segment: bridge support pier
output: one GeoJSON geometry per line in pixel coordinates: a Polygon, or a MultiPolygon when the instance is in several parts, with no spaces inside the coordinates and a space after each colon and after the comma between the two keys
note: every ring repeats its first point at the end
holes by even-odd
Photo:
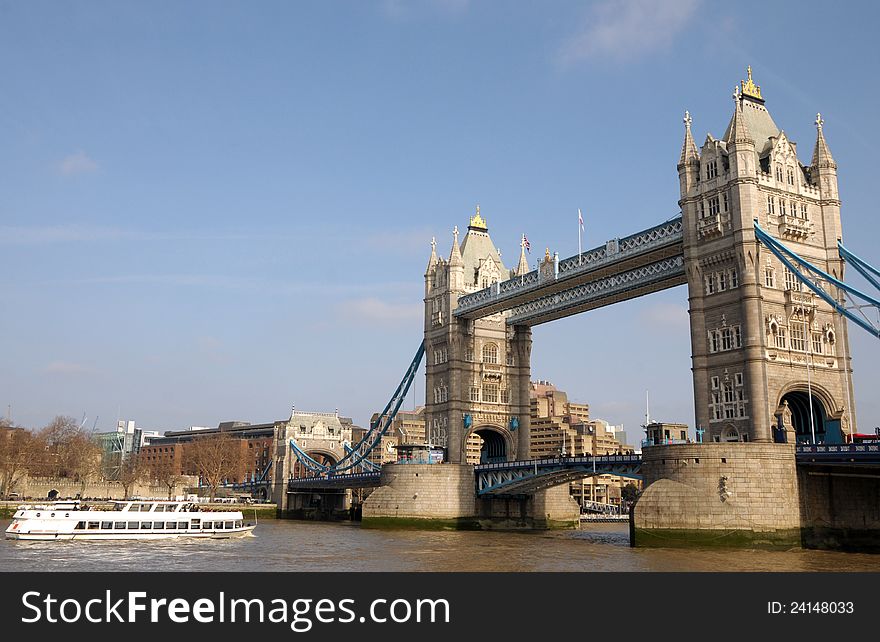
{"type": "Polygon", "coordinates": [[[343,520],[351,518],[350,508],[352,491],[348,489],[326,489],[322,490],[287,492],[287,506],[285,511],[279,515],[281,518],[315,520],[343,520]]]}
{"type": "Polygon", "coordinates": [[[380,487],[371,493],[363,504],[362,525],[368,527],[447,529],[515,529],[574,528],[579,524],[579,506],[570,498],[568,484],[539,491],[531,495],[508,497],[476,498],[474,466],[465,464],[386,464],[382,469],[380,487]]]}
{"type": "Polygon", "coordinates": [[[801,547],[801,529],[800,492],[793,444],[751,443],[710,443],[644,447],[642,468],[645,489],[631,512],[631,542],[633,546],[688,546],[692,545],[743,546],[765,545],[787,547],[801,547]]]}

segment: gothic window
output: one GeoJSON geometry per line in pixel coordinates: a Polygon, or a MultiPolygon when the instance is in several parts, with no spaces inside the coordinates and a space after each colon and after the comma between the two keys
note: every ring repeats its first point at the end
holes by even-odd
{"type": "Polygon", "coordinates": [[[700,218],[704,218],[705,216],[705,209],[704,202],[701,200],[699,203],[699,212],[700,218]]]}
{"type": "Polygon", "coordinates": [[[818,354],[824,354],[823,336],[821,332],[812,332],[812,352],[818,354]]]}
{"type": "Polygon", "coordinates": [[[779,214],[783,216],[785,215],[785,211],[786,203],[784,199],[780,198],[779,201],[779,214]]]}
{"type": "Polygon", "coordinates": [[[728,212],[729,208],[729,200],[728,193],[724,191],[723,196],[723,210],[724,212],[728,212]]]}
{"type": "Polygon", "coordinates": [[[514,366],[514,357],[512,351],[508,351],[506,355],[506,365],[509,366],[514,366]]]}
{"type": "Polygon", "coordinates": [[[473,350],[472,347],[468,346],[465,351],[465,361],[472,362],[473,362],[474,358],[473,350]]]}
{"type": "Polygon", "coordinates": [[[805,220],[809,219],[808,218],[808,207],[806,203],[802,203],[801,206],[801,217],[805,220]]]}
{"type": "Polygon", "coordinates": [[[771,214],[775,214],[775,199],[772,195],[767,197],[768,209],[768,213],[771,214]]]}
{"type": "Polygon", "coordinates": [[[715,291],[715,274],[710,274],[705,277],[706,289],[706,294],[709,295],[713,294],[715,291]]]}
{"type": "Polygon", "coordinates": [[[743,386],[743,377],[742,373],[735,373],[734,377],[734,381],[736,386],[739,387],[743,386]]]}
{"type": "Polygon", "coordinates": [[[730,271],[730,288],[732,289],[738,287],[738,274],[736,268],[732,268],[730,271]]]}
{"type": "Polygon", "coordinates": [[[789,167],[788,169],[787,167],[787,181],[789,185],[794,185],[795,183],[794,177],[794,173],[793,169],[789,167]]]}
{"type": "Polygon", "coordinates": [[[717,216],[720,210],[719,205],[719,200],[717,196],[709,199],[709,210],[710,216],[717,216]]]}
{"type": "Polygon", "coordinates": [[[804,325],[799,321],[792,321],[791,326],[791,338],[790,345],[792,350],[796,350],[799,352],[806,352],[806,343],[804,339],[804,325]]]}
{"type": "Polygon", "coordinates": [[[733,327],[733,336],[734,348],[742,348],[741,326],[738,325],[733,327]]]}
{"type": "Polygon", "coordinates": [[[489,278],[488,276],[484,276],[481,281],[481,288],[486,289],[489,285],[489,278]]]}
{"type": "Polygon", "coordinates": [[[786,348],[786,331],[784,327],[774,326],[774,330],[773,332],[774,338],[774,342],[777,348],[784,349],[786,348]]]}
{"type": "Polygon", "coordinates": [[[498,364],[498,347],[495,343],[491,343],[483,346],[482,353],[482,359],[483,363],[494,364],[498,364]]]}
{"type": "Polygon", "coordinates": [[[788,290],[801,291],[802,287],[801,282],[797,278],[795,274],[789,269],[785,267],[785,289],[788,290]]]}
{"type": "Polygon", "coordinates": [[[716,391],[719,387],[719,377],[715,376],[711,378],[711,388],[716,391]]]}
{"type": "Polygon", "coordinates": [[[498,390],[498,384],[484,383],[482,389],[482,399],[484,403],[497,403],[499,399],[498,390]]]}
{"type": "Polygon", "coordinates": [[[725,291],[727,288],[727,275],[724,271],[718,274],[719,280],[719,291],[725,291]]]}
{"type": "Polygon", "coordinates": [[[797,204],[796,202],[792,200],[793,201],[789,201],[789,210],[790,214],[793,218],[797,216],[797,204]]]}
{"type": "Polygon", "coordinates": [[[708,333],[709,341],[709,349],[710,353],[714,353],[719,351],[719,333],[716,331],[711,331],[708,333]]]}
{"type": "Polygon", "coordinates": [[[775,288],[775,276],[774,271],[772,267],[765,267],[765,287],[771,288],[775,288]]]}
{"type": "Polygon", "coordinates": [[[726,404],[733,403],[735,398],[732,384],[728,381],[726,381],[723,388],[724,402],[726,404]]]}
{"type": "Polygon", "coordinates": [[[469,398],[471,402],[480,402],[480,388],[473,386],[470,389],[470,393],[469,398]]]}
{"type": "Polygon", "coordinates": [[[509,403],[509,393],[507,388],[502,388],[500,392],[501,402],[502,403],[509,403]]]}
{"type": "Polygon", "coordinates": [[[782,182],[783,178],[782,166],[778,164],[776,166],[776,180],[782,182]]]}
{"type": "Polygon", "coordinates": [[[721,349],[725,351],[733,348],[732,340],[732,333],[730,328],[723,328],[721,331],[721,349]]]}
{"type": "Polygon", "coordinates": [[[442,308],[442,301],[440,297],[435,297],[432,301],[432,310],[434,314],[441,312],[442,308]]]}
{"type": "Polygon", "coordinates": [[[717,161],[714,160],[707,163],[706,171],[707,179],[711,179],[717,177],[717,161]]]}

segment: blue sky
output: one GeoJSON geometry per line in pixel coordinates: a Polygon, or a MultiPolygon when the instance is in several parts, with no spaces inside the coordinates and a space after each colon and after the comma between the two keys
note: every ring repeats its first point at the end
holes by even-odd
{"type": "MultiPolygon", "coordinates": [[[[874,177],[877,135],[877,9],[867,3],[654,1],[524,3],[465,0],[376,1],[372,2],[0,2],[0,58],[3,62],[0,124],[0,401],[22,425],[41,426],[57,414],[83,415],[106,431],[120,416],[160,431],[235,419],[257,422],[285,418],[291,408],[339,411],[361,423],[386,404],[421,339],[423,280],[432,235],[448,254],[453,226],[464,228],[477,202],[508,267],[515,264],[522,232],[531,239],[533,263],[546,246],[566,257],[577,250],[577,207],[586,215],[585,248],[651,226],[678,214],[677,162],[683,134],[682,114],[690,109],[699,145],[707,132],[721,136],[732,112],[731,90],[751,64],[774,118],[809,162],[818,110],[839,169],[846,244],[876,264],[880,263],[874,177]]],[[[601,417],[637,432],[649,388],[654,418],[694,423],[686,290],[682,288],[535,328],[532,377],[551,380],[601,417]]],[[[877,340],[852,327],[858,421],[863,431],[879,424],[877,340]]],[[[424,402],[424,378],[419,378],[406,406],[424,402]]]]}

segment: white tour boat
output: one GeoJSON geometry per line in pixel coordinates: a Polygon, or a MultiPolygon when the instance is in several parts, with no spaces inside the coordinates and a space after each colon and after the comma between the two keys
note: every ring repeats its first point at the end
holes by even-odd
{"type": "Polygon", "coordinates": [[[248,536],[254,528],[253,524],[245,523],[241,511],[216,512],[201,509],[198,505],[181,501],[135,500],[111,502],[114,508],[107,510],[86,506],[77,500],[40,505],[20,505],[5,533],[6,539],[35,540],[112,540],[135,539],[142,540],[180,538],[227,538],[248,536]]]}

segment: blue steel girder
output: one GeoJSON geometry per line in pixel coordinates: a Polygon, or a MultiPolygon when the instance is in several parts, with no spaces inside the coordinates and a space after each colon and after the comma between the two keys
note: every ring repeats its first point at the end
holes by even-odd
{"type": "Polygon", "coordinates": [[[475,467],[476,483],[477,496],[525,495],[587,477],[608,474],[636,479],[640,478],[641,455],[608,455],[610,456],[555,458],[479,465],[475,467]]]}
{"type": "Polygon", "coordinates": [[[375,487],[379,485],[380,477],[380,472],[365,472],[361,473],[331,474],[312,477],[292,478],[288,480],[288,491],[303,491],[346,488],[358,488],[375,487]]]}
{"type": "MultiPolygon", "coordinates": [[[[475,319],[522,306],[532,301],[574,289],[578,286],[616,276],[665,259],[683,256],[683,219],[679,216],[664,223],[621,239],[614,239],[601,246],[560,261],[557,271],[550,277],[542,276],[537,270],[494,284],[482,290],[460,297],[453,315],[459,318],[475,319]]],[[[633,292],[629,299],[641,295],[633,292]]],[[[656,287],[652,291],[664,288],[656,287]]]]}

